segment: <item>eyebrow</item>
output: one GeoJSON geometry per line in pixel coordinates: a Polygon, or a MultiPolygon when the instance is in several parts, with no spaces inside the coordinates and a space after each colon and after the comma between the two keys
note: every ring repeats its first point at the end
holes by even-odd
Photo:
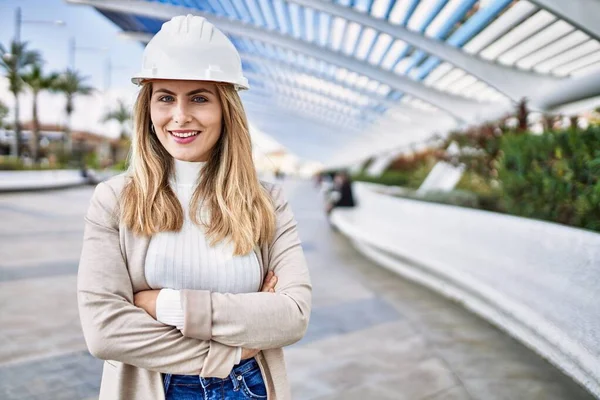
{"type": "MultiPolygon", "coordinates": [[[[214,93],[213,92],[209,90],[204,88],[199,88],[201,89],[196,89],[185,94],[185,96],[189,96],[201,93],[208,93],[214,95],[214,93]]],[[[162,88],[156,90],[155,93],[163,93],[171,95],[175,95],[177,94],[167,89],[162,88]]]]}

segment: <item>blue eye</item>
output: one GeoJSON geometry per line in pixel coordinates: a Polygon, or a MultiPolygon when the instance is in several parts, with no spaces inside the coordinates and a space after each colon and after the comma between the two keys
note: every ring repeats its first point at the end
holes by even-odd
{"type": "Polygon", "coordinates": [[[174,100],[173,96],[167,95],[160,97],[158,100],[162,102],[169,102],[174,100]]]}
{"type": "Polygon", "coordinates": [[[193,103],[194,102],[198,102],[201,103],[209,101],[204,97],[200,96],[196,96],[192,98],[193,103]]]}

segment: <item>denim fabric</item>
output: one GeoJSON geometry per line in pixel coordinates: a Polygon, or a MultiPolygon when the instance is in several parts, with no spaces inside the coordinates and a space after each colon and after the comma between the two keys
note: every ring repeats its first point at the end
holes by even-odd
{"type": "Polygon", "coordinates": [[[266,399],[266,388],[257,361],[253,358],[243,361],[233,369],[229,376],[225,379],[217,378],[204,378],[194,375],[178,375],[164,374],[164,383],[166,400],[230,400],[253,399],[266,399]]]}

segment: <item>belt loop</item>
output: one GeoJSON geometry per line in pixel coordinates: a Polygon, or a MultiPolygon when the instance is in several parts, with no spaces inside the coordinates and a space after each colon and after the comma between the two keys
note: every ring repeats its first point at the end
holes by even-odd
{"type": "Polygon", "coordinates": [[[164,385],[165,394],[167,394],[169,385],[170,384],[171,376],[173,375],[169,374],[162,374],[164,375],[163,379],[164,385]]]}
{"type": "Polygon", "coordinates": [[[229,376],[233,384],[233,387],[234,391],[238,391],[240,386],[239,384],[238,377],[235,373],[234,370],[232,370],[229,376]]]}

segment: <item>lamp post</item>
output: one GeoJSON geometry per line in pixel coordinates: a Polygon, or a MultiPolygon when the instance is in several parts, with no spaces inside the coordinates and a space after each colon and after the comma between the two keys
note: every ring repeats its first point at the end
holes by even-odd
{"type": "Polygon", "coordinates": [[[105,71],[104,88],[105,92],[108,92],[112,83],[112,74],[114,70],[120,70],[125,69],[128,67],[121,65],[113,65],[111,60],[110,57],[107,57],[105,67],[105,71]]]}
{"type": "MultiPolygon", "coordinates": [[[[100,52],[105,53],[109,51],[108,47],[79,46],[76,44],[76,40],[74,36],[72,36],[69,41],[68,50],[69,62],[68,71],[75,73],[76,69],[76,51],[100,52]]],[[[79,164],[83,167],[84,163],[83,159],[83,155],[85,148],[85,139],[78,143],[76,148],[79,158],[79,164]]],[[[72,142],[69,135],[66,135],[67,141],[66,146],[67,152],[71,152],[73,143],[72,142]]],[[[71,114],[67,112],[67,120],[66,124],[69,131],[71,130],[71,114]]]]}
{"type": "Polygon", "coordinates": [[[75,71],[76,64],[75,59],[76,51],[81,51],[102,52],[107,52],[109,49],[106,47],[79,46],[76,45],[76,41],[75,37],[71,37],[69,41],[69,68],[73,71],[75,71]]]}
{"type": "MultiPolygon", "coordinates": [[[[17,7],[15,10],[15,21],[14,44],[18,47],[21,42],[21,26],[26,23],[31,24],[49,24],[61,26],[65,26],[66,22],[59,20],[23,20],[22,17],[21,8],[17,7]]],[[[15,96],[15,106],[14,110],[15,114],[15,122],[14,133],[15,135],[11,150],[12,156],[19,157],[19,151],[21,132],[21,128],[19,120],[20,109],[19,104],[19,95],[18,92],[15,96]]],[[[5,61],[10,62],[12,58],[17,56],[13,54],[5,54],[4,57],[5,61]]],[[[18,75],[18,65],[16,65],[17,71],[18,75]]]]}

